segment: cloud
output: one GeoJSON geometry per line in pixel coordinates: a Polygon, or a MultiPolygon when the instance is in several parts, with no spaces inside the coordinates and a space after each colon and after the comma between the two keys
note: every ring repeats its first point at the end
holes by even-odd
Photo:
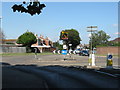
{"type": "Polygon", "coordinates": [[[118,24],[113,24],[112,26],[114,27],[118,27],[118,24]]]}
{"type": "Polygon", "coordinates": [[[120,35],[120,32],[117,32],[113,34],[120,35]]]}

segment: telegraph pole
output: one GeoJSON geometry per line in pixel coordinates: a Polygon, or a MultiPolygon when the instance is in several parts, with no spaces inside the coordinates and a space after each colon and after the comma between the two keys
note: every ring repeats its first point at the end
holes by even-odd
{"type": "Polygon", "coordinates": [[[86,28],[90,28],[91,29],[86,31],[89,32],[91,32],[91,55],[93,50],[92,47],[92,33],[98,30],[93,30],[93,28],[97,28],[97,26],[89,26],[86,28]]]}
{"type": "Polygon", "coordinates": [[[92,64],[92,66],[95,66],[95,56],[93,52],[92,43],[92,33],[98,30],[93,30],[93,28],[97,28],[97,26],[89,26],[86,28],[90,28],[91,29],[86,31],[89,32],[91,32],[91,49],[89,59],[89,65],[92,64]]]}

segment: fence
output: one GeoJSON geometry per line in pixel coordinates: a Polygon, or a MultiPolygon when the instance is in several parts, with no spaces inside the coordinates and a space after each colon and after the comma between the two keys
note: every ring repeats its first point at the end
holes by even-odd
{"type": "Polygon", "coordinates": [[[26,47],[3,47],[1,48],[0,46],[1,51],[0,49],[0,53],[26,53],[26,47]]]}

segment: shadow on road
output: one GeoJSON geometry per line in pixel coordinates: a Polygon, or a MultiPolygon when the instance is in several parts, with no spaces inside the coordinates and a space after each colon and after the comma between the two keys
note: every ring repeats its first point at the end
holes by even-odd
{"type": "Polygon", "coordinates": [[[89,68],[89,69],[85,67],[79,66],[80,67],[70,66],[61,66],[57,65],[45,66],[38,66],[33,64],[29,65],[11,65],[8,63],[2,62],[0,64],[2,67],[2,86],[3,90],[7,88],[27,88],[32,89],[49,90],[53,90],[53,88],[58,88],[56,89],[62,90],[66,89],[67,90],[71,88],[71,89],[75,89],[92,88],[118,88],[118,77],[120,74],[120,70],[118,69],[109,69],[109,70],[105,68],[100,68],[98,71],[98,68],[96,73],[96,69],[89,68]],[[104,74],[99,72],[105,72],[104,74]],[[110,74],[105,74],[108,73],[110,74]],[[109,83],[108,81],[109,79],[109,83]],[[115,76],[117,77],[114,77],[115,76]]]}

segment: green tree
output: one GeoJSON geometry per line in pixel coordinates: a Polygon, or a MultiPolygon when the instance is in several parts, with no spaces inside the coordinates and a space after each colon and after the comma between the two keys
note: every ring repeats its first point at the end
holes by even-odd
{"type": "Polygon", "coordinates": [[[120,42],[119,41],[115,42],[113,41],[109,41],[108,44],[108,46],[120,46],[120,42]]]}
{"type": "MultiPolygon", "coordinates": [[[[78,44],[79,46],[81,39],[79,35],[79,32],[78,31],[74,29],[69,29],[71,30],[63,30],[68,33],[68,39],[62,39],[62,31],[60,34],[60,40],[63,40],[63,43],[67,45],[68,47],[70,43],[71,45],[72,43],[72,49],[75,49],[78,44]]],[[[69,48],[70,48],[70,47],[69,46],[69,48]]]]}
{"type": "Polygon", "coordinates": [[[62,50],[62,46],[59,42],[58,40],[57,42],[53,42],[53,47],[55,47],[57,49],[62,50]]]}
{"type": "Polygon", "coordinates": [[[89,44],[91,48],[91,39],[92,41],[92,48],[93,48],[97,46],[107,46],[108,44],[108,40],[110,37],[110,36],[106,34],[103,30],[97,32],[96,33],[92,33],[92,37],[91,35],[90,40],[89,44]]]}
{"type": "Polygon", "coordinates": [[[29,31],[26,32],[20,36],[19,35],[18,39],[16,43],[21,44],[24,46],[30,47],[31,45],[37,42],[37,40],[35,36],[32,32],[27,32],[29,31]]]}
{"type": "Polygon", "coordinates": [[[5,36],[4,32],[0,27],[0,44],[3,44],[4,42],[5,36]]]}

